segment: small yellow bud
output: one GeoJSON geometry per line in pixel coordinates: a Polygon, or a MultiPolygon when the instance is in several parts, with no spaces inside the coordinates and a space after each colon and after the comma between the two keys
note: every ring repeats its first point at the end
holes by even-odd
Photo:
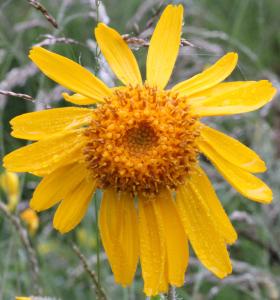
{"type": "Polygon", "coordinates": [[[19,199],[20,190],[19,185],[19,179],[17,174],[10,172],[6,171],[0,175],[0,185],[4,192],[5,192],[7,196],[8,202],[7,206],[9,211],[14,211],[18,203],[19,199]]]}
{"type": "Polygon", "coordinates": [[[39,219],[37,214],[33,209],[29,208],[28,208],[21,212],[20,217],[25,224],[27,225],[30,235],[34,235],[36,232],[39,226],[39,219]]]}

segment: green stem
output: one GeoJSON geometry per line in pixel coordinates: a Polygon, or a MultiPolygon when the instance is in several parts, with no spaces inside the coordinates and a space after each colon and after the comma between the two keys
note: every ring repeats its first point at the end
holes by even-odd
{"type": "MultiPolygon", "coordinates": [[[[100,68],[99,62],[99,58],[101,53],[100,49],[99,49],[97,44],[96,43],[95,54],[95,58],[96,62],[94,67],[94,71],[95,75],[96,75],[100,68]]],[[[102,0],[95,0],[96,12],[96,21],[98,25],[99,22],[99,8],[101,1],[102,0]]]]}
{"type": "Polygon", "coordinates": [[[100,284],[100,241],[99,236],[98,219],[98,206],[97,197],[95,194],[94,198],[95,212],[95,222],[96,240],[96,249],[97,261],[96,265],[97,271],[97,278],[99,286],[100,284]]]}

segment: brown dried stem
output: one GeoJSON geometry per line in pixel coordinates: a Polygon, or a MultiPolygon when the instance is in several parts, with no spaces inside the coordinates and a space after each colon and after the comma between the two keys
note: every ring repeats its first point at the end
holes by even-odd
{"type": "MultiPolygon", "coordinates": [[[[121,36],[123,37],[123,38],[129,46],[141,48],[139,47],[148,47],[150,43],[147,39],[136,37],[132,37],[127,34],[125,34],[121,36]]],[[[195,47],[193,44],[185,39],[181,39],[180,42],[180,46],[183,47],[187,46],[191,47],[195,47]]]]}
{"type": "Polygon", "coordinates": [[[27,0],[29,3],[31,5],[36,9],[42,13],[45,17],[49,23],[51,23],[53,27],[58,28],[58,25],[55,19],[51,16],[47,10],[39,1],[35,0],[27,0]]]}
{"type": "Polygon", "coordinates": [[[41,46],[39,47],[53,45],[58,43],[67,44],[79,44],[79,42],[73,39],[69,38],[61,37],[56,37],[48,34],[44,36],[45,38],[44,40],[34,45],[35,46],[41,46]]]}
{"type": "Polygon", "coordinates": [[[81,252],[77,246],[73,243],[71,243],[73,251],[74,251],[82,263],[83,266],[85,271],[87,272],[92,280],[92,282],[96,292],[96,296],[98,300],[107,300],[107,297],[103,289],[100,285],[97,279],[97,276],[94,271],[91,270],[84,255],[81,252]]]}
{"type": "Polygon", "coordinates": [[[0,90],[0,94],[6,96],[11,96],[20,98],[30,101],[34,101],[34,99],[29,95],[20,93],[16,93],[11,91],[8,91],[0,90]]]}

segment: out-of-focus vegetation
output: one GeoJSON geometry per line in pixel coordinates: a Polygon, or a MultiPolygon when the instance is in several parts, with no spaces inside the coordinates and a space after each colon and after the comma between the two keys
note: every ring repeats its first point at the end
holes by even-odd
{"type": "MultiPolygon", "coordinates": [[[[82,64],[100,76],[109,84],[113,84],[115,80],[96,47],[92,31],[98,21],[108,23],[122,33],[147,39],[152,31],[153,24],[162,8],[169,1],[149,0],[108,0],[104,1],[78,0],[40,0],[58,23],[58,28],[54,28],[41,13],[24,0],[0,0],[0,90],[10,91],[32,95],[34,101],[0,95],[0,143],[2,156],[27,142],[10,137],[9,120],[16,115],[45,108],[67,105],[60,97],[64,90],[42,75],[28,59],[28,51],[34,44],[41,44],[82,64]]],[[[178,299],[253,300],[280,299],[280,162],[280,106],[278,95],[273,102],[257,112],[229,118],[210,119],[212,125],[238,138],[257,151],[267,161],[268,171],[262,177],[274,190],[274,203],[268,206],[263,206],[245,199],[225,183],[208,163],[204,162],[224,206],[231,218],[239,234],[238,242],[230,248],[233,265],[233,274],[221,282],[201,266],[192,254],[184,288],[177,289],[178,299]]],[[[98,237],[96,219],[100,196],[93,202],[84,221],[72,233],[62,236],[52,228],[52,210],[39,214],[39,228],[30,232],[28,222],[20,217],[27,206],[39,178],[21,173],[19,193],[20,201],[15,211],[4,214],[4,205],[0,211],[0,299],[7,300],[12,299],[17,295],[41,295],[59,299],[77,299],[82,300],[95,299],[95,292],[90,277],[83,268],[81,260],[73,250],[73,241],[85,256],[91,269],[95,271],[109,299],[144,299],[140,269],[132,286],[126,289],[116,285],[98,237]],[[25,246],[24,238],[31,243],[25,246]]],[[[200,71],[228,51],[237,51],[240,55],[238,67],[230,79],[237,80],[255,80],[265,78],[271,80],[279,89],[280,65],[280,0],[181,0],[185,7],[185,22],[183,35],[193,46],[182,47],[174,72],[172,82],[182,80],[200,71]]],[[[143,73],[147,48],[134,46],[143,73]]],[[[1,203],[7,203],[10,197],[1,189],[1,203]]]]}

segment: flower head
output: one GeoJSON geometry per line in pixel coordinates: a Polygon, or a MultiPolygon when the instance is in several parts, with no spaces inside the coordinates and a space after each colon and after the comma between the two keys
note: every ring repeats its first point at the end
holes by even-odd
{"type": "Polygon", "coordinates": [[[200,126],[196,117],[191,114],[188,104],[179,99],[177,94],[170,91],[161,91],[147,85],[140,86],[129,86],[115,93],[101,106],[94,110],[92,121],[85,132],[87,143],[84,152],[89,169],[96,181],[98,187],[103,189],[112,188],[118,191],[128,192],[135,196],[142,194],[149,196],[157,194],[162,187],[173,189],[184,183],[185,178],[197,161],[198,151],[197,141],[200,126]]]}
{"type": "Polygon", "coordinates": [[[170,77],[179,51],[183,12],[183,6],[167,5],[155,29],[148,49],[146,80],[144,84],[134,55],[120,35],[113,29],[100,23],[95,30],[95,35],[101,51],[124,86],[110,88],[84,68],[69,59],[39,47],[32,48],[30,58],[47,76],[76,93],[72,95],[64,94],[66,100],[78,105],[96,104],[95,108],[70,107],[53,109],[21,115],[12,120],[12,136],[37,141],[5,156],[4,164],[9,170],[17,172],[29,172],[44,178],[35,190],[30,206],[37,211],[45,210],[60,202],[54,217],[54,227],[64,233],[74,228],[82,219],[96,189],[103,189],[103,196],[99,216],[99,224],[102,240],[116,281],[124,286],[131,284],[140,256],[145,293],[150,296],[166,291],[169,285],[182,286],[188,261],[188,240],[202,264],[221,279],[230,273],[232,269],[226,246],[236,240],[237,234],[222,207],[206,174],[199,166],[199,155],[204,154],[232,186],[248,199],[268,204],[272,199],[272,193],[268,186],[253,174],[266,171],[265,164],[257,154],[236,140],[202,123],[201,118],[207,116],[217,116],[244,113],[258,109],[270,101],[276,91],[269,81],[221,82],[229,76],[237,64],[237,54],[229,53],[201,73],[176,85],[170,89],[165,89],[170,77]]]}

